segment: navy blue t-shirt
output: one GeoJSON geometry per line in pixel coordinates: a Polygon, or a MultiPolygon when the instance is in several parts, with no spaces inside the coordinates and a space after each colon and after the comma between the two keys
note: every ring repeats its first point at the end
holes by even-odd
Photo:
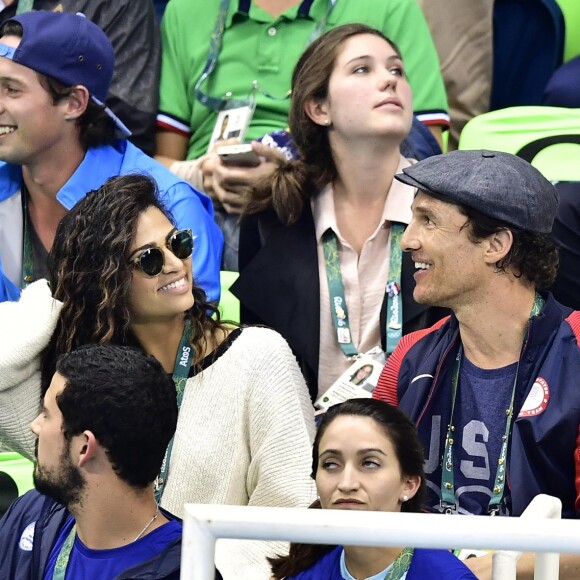
{"type": "MultiPolygon", "coordinates": [[[[454,420],[455,429],[453,450],[455,495],[458,514],[486,514],[495,479],[502,440],[506,424],[506,410],[509,406],[518,363],[497,369],[481,369],[472,364],[465,356],[462,357],[454,420]]],[[[425,449],[426,458],[425,467],[427,490],[425,506],[432,511],[441,512],[441,467],[446,435],[451,413],[451,400],[448,395],[449,391],[439,392],[431,407],[431,421],[427,418],[420,423],[419,432],[422,442],[429,442],[425,449]]]]}
{"type": "MultiPolygon", "coordinates": [[[[102,550],[93,550],[86,547],[76,535],[74,543],[66,570],[66,579],[82,578],[84,580],[112,580],[125,570],[151,559],[155,554],[159,553],[182,535],[182,523],[176,520],[172,520],[136,541],[118,548],[102,550]]],[[[74,519],[71,515],[62,528],[51,551],[44,576],[44,580],[52,580],[54,568],[60,551],[74,524],[74,519]]]]}

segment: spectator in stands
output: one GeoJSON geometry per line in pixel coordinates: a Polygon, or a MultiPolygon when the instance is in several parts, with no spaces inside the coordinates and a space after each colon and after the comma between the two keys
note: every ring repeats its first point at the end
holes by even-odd
{"type": "MultiPolygon", "coordinates": [[[[314,442],[312,456],[312,476],[315,480],[319,498],[312,508],[366,511],[419,512],[425,487],[423,468],[423,450],[414,426],[406,416],[395,408],[379,401],[363,398],[353,399],[331,407],[323,417],[314,442]]],[[[270,559],[274,578],[293,580],[339,580],[357,578],[404,578],[408,580],[475,579],[474,575],[450,551],[393,547],[372,547],[292,544],[289,556],[270,559]]]]}
{"type": "MultiPolygon", "coordinates": [[[[552,238],[558,247],[560,260],[557,277],[553,285],[550,289],[558,301],[576,310],[580,309],[580,182],[560,182],[555,184],[559,193],[560,201],[552,232],[552,238]]],[[[553,74],[546,88],[542,104],[548,106],[574,108],[580,108],[580,55],[564,64],[553,74]]]]}
{"type": "Polygon", "coordinates": [[[559,266],[557,275],[550,290],[558,301],[571,308],[580,310],[580,182],[560,182],[555,184],[559,193],[560,203],[551,234],[552,238],[559,250],[559,266]]]}
{"type": "Polygon", "coordinates": [[[559,67],[553,74],[548,83],[545,89],[542,101],[542,105],[548,106],[574,108],[580,108],[580,89],[578,85],[578,79],[580,75],[580,56],[577,56],[559,67]]]}
{"type": "Polygon", "coordinates": [[[126,347],[92,345],[64,355],[57,361],[56,372],[44,397],[42,410],[30,426],[37,439],[34,481],[35,489],[16,501],[0,522],[0,576],[13,579],[61,577],[106,580],[120,577],[124,570],[131,569],[131,577],[179,578],[182,524],[174,516],[159,507],[154,496],[153,483],[158,473],[168,444],[174,434],[177,421],[177,406],[174,383],[159,362],[136,349],[126,347]]]}
{"type": "MultiPolygon", "coordinates": [[[[397,405],[415,421],[427,454],[425,470],[429,483],[426,508],[449,513],[520,515],[537,493],[544,493],[561,498],[564,517],[578,517],[578,431],[580,423],[580,395],[576,386],[580,365],[580,313],[563,306],[541,290],[553,283],[557,267],[557,251],[549,236],[558,206],[557,190],[541,173],[516,155],[490,151],[457,151],[427,159],[405,169],[395,178],[420,190],[413,204],[413,219],[402,237],[402,248],[411,254],[417,268],[414,296],[418,302],[451,308],[453,315],[430,329],[404,337],[385,368],[373,395],[397,405]]],[[[579,578],[579,558],[562,556],[562,578],[579,578]]],[[[491,574],[491,556],[467,561],[476,574],[491,574]]],[[[525,555],[518,562],[518,570],[531,574],[533,556],[525,555]]]]}
{"type": "Polygon", "coordinates": [[[17,299],[22,288],[35,279],[46,277],[46,256],[52,244],[58,222],[90,189],[99,187],[111,176],[133,172],[147,172],[157,180],[164,199],[181,228],[191,228],[197,238],[194,268],[197,281],[213,300],[219,298],[219,271],[223,239],[213,220],[212,202],[124,139],[117,139],[117,133],[127,134],[126,128],[110,110],[102,105],[108,90],[114,66],[113,49],[105,34],[94,23],[80,15],[57,12],[34,11],[22,14],[4,23],[0,29],[1,124],[0,161],[0,301],[17,299]]]}
{"type": "Polygon", "coordinates": [[[153,155],[155,136],[155,120],[158,110],[158,103],[161,53],[159,28],[155,10],[151,0],[117,0],[113,2],[106,0],[33,0],[31,8],[24,8],[25,1],[21,2],[15,1],[0,13],[0,25],[18,13],[31,9],[83,14],[101,28],[106,34],[112,44],[115,56],[115,68],[105,103],[118,117],[122,119],[132,133],[128,138],[131,142],[149,155],[153,155]]]}
{"type": "Polygon", "coordinates": [[[414,94],[414,109],[418,117],[431,128],[441,143],[441,128],[448,126],[447,104],[436,51],[424,18],[415,0],[364,0],[253,0],[211,1],[173,0],[167,6],[162,23],[162,66],[157,145],[157,157],[175,172],[212,197],[216,208],[216,218],[225,235],[224,269],[237,269],[238,232],[236,225],[242,206],[239,190],[274,172],[276,151],[265,146],[254,145],[264,160],[259,166],[251,168],[225,166],[214,151],[208,152],[208,146],[217,118],[216,110],[226,105],[225,94],[231,94],[230,104],[255,99],[255,112],[246,135],[250,141],[287,127],[290,104],[290,85],[292,70],[306,46],[326,30],[348,23],[361,22],[379,29],[399,46],[405,60],[414,94]]]}
{"type": "Polygon", "coordinates": [[[311,44],[297,63],[292,82],[293,99],[290,114],[290,129],[302,159],[283,163],[253,191],[246,211],[251,214],[242,221],[240,241],[240,276],[231,289],[240,300],[242,322],[266,324],[284,336],[298,358],[314,400],[323,394],[351,364],[351,357],[382,344],[391,353],[401,333],[429,326],[440,317],[412,301],[413,264],[402,256],[398,239],[410,219],[414,189],[395,182],[393,176],[412,163],[401,155],[399,146],[410,128],[412,116],[412,95],[398,48],[379,31],[362,24],[350,24],[332,29],[311,44]]]}
{"type": "Polygon", "coordinates": [[[460,134],[464,126],[471,118],[489,111],[492,87],[494,47],[493,42],[493,22],[494,0],[479,0],[475,1],[455,0],[418,0],[430,30],[441,64],[441,70],[447,94],[451,123],[447,145],[449,151],[457,148],[460,134]]]}
{"type": "MultiPolygon", "coordinates": [[[[36,412],[41,380],[38,370],[42,353],[44,386],[59,355],[85,343],[113,343],[134,345],[155,356],[177,383],[180,407],[178,428],[158,482],[162,506],[180,516],[185,502],[251,505],[307,507],[315,495],[309,475],[309,454],[314,431],[313,411],[304,380],[289,347],[278,334],[269,329],[246,327],[235,329],[220,322],[217,312],[191,277],[192,234],[187,230],[178,231],[166,216],[151,179],[137,174],[114,178],[79,202],[60,222],[50,258],[52,296],[45,281],[38,281],[25,290],[20,301],[0,303],[0,440],[29,457],[33,447],[24,427],[36,412]]],[[[266,543],[226,541],[218,543],[217,563],[224,577],[257,579],[269,577],[265,555],[273,553],[266,543]]]]}

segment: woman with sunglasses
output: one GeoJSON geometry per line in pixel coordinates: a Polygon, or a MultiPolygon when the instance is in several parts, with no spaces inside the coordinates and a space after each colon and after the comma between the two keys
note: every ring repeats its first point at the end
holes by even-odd
{"type": "MultiPolygon", "coordinates": [[[[180,407],[178,427],[159,478],[160,505],[181,516],[185,502],[277,506],[307,506],[315,494],[309,478],[308,456],[314,431],[313,414],[303,377],[287,344],[276,332],[263,328],[235,328],[220,321],[215,305],[207,303],[203,290],[196,286],[191,274],[191,254],[195,250],[191,232],[174,228],[157,196],[154,182],[146,176],[132,175],[112,179],[99,189],[88,194],[60,223],[49,259],[51,293],[45,280],[30,285],[18,303],[0,304],[0,441],[32,458],[34,446],[27,429],[38,410],[41,383],[45,389],[54,371],[57,356],[80,345],[90,343],[112,343],[134,345],[155,356],[175,379],[180,407]]],[[[273,549],[259,543],[234,541],[218,542],[216,563],[225,578],[268,578],[266,556],[273,549]]]]}

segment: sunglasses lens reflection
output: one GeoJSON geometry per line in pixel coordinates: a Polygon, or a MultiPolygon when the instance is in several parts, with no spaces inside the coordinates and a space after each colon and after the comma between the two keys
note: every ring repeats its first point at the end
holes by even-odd
{"type": "Polygon", "coordinates": [[[193,249],[193,238],[189,230],[178,231],[172,238],[170,246],[171,246],[171,250],[176,257],[183,260],[188,258],[192,255],[193,249]]]}
{"type": "Polygon", "coordinates": [[[139,262],[139,266],[144,273],[150,276],[155,276],[161,273],[164,263],[164,258],[162,250],[158,248],[151,248],[146,250],[140,255],[139,262]]]}

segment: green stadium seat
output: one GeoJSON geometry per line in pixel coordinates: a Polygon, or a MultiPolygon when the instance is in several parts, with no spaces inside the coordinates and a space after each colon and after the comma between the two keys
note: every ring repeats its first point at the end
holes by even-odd
{"type": "Polygon", "coordinates": [[[580,0],[557,0],[559,6],[564,16],[565,28],[564,53],[564,62],[568,61],[576,56],[580,55],[580,0]]]}
{"type": "Polygon", "coordinates": [[[219,304],[219,308],[222,320],[239,323],[240,319],[240,309],[239,300],[231,293],[229,289],[239,276],[238,272],[228,271],[220,271],[221,292],[221,296],[219,304]]]}
{"type": "Polygon", "coordinates": [[[468,122],[460,135],[459,149],[491,149],[516,154],[527,160],[540,170],[551,181],[580,181],[580,109],[537,106],[522,106],[503,109],[479,115],[468,122]]]}
{"type": "Polygon", "coordinates": [[[33,473],[33,463],[16,453],[10,452],[4,452],[0,454],[0,516],[4,513],[11,503],[20,495],[33,488],[32,471],[33,473]]]}

